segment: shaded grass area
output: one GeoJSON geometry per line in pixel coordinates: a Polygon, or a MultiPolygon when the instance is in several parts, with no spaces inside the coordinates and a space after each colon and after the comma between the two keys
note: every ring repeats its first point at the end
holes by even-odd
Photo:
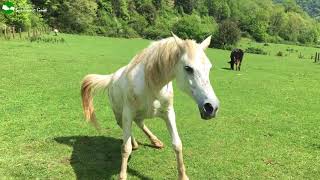
{"type": "MultiPolygon", "coordinates": [[[[66,35],[60,35],[67,41],[63,44],[33,43],[25,41],[0,41],[0,79],[1,83],[0,90],[0,175],[5,178],[100,179],[116,179],[120,168],[120,159],[121,131],[117,126],[106,97],[102,94],[98,95],[95,102],[98,120],[104,129],[99,133],[84,121],[80,101],[80,81],[88,73],[108,74],[127,64],[134,55],[150,43],[145,40],[130,40],[110,38],[66,35]]],[[[217,95],[221,102],[218,118],[212,121],[201,121],[195,102],[175,88],[175,108],[179,132],[184,146],[184,154],[187,172],[191,179],[264,179],[268,178],[285,179],[293,178],[304,179],[317,179],[320,175],[320,93],[320,66],[309,60],[300,60],[295,56],[280,57],[245,54],[241,72],[228,70],[229,51],[210,49],[206,51],[215,66],[211,74],[211,80],[217,95]]],[[[165,149],[157,150],[147,146],[149,140],[134,126],[134,133],[141,147],[132,154],[129,164],[129,178],[134,179],[173,179],[177,178],[175,157],[170,144],[171,140],[161,119],[147,120],[148,127],[165,143],[165,149]]],[[[269,51],[276,55],[279,47],[288,45],[269,45],[269,51]]],[[[289,46],[293,48],[300,48],[313,55],[314,48],[289,46]]],[[[260,46],[254,43],[250,46],[260,46]]]]}

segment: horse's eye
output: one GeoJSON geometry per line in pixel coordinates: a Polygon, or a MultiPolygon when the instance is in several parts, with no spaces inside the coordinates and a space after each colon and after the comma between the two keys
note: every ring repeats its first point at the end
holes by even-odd
{"type": "Polygon", "coordinates": [[[193,68],[190,67],[190,66],[186,66],[184,67],[186,72],[190,74],[193,74],[194,71],[193,68]]]}

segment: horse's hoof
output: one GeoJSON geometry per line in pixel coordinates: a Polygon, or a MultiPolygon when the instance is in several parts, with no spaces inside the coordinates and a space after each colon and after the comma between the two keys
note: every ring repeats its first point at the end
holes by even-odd
{"type": "Polygon", "coordinates": [[[189,180],[188,176],[186,175],[179,177],[178,180],[189,180]]]}
{"type": "Polygon", "coordinates": [[[160,140],[156,139],[158,140],[154,140],[153,139],[152,144],[155,148],[160,149],[164,148],[164,145],[160,140]]]}
{"type": "Polygon", "coordinates": [[[119,179],[120,180],[127,180],[127,175],[125,174],[121,174],[120,172],[119,179]]]}

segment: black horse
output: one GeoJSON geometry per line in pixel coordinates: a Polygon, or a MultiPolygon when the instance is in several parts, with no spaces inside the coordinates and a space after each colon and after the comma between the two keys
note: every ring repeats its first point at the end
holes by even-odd
{"type": "Polygon", "coordinates": [[[230,63],[231,69],[234,70],[234,65],[236,65],[236,70],[239,70],[240,71],[241,64],[244,54],[243,50],[239,49],[233,49],[230,55],[230,61],[227,63],[230,63]]]}

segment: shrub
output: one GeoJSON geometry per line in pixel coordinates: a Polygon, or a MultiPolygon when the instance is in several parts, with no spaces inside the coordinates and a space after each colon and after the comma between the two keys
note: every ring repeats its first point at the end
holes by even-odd
{"type": "Polygon", "coordinates": [[[183,39],[194,39],[197,41],[202,41],[207,36],[214,34],[217,28],[216,22],[210,17],[203,17],[202,20],[199,16],[195,15],[186,15],[173,25],[173,32],[183,39]]]}
{"type": "Polygon", "coordinates": [[[199,17],[195,15],[187,15],[183,17],[173,25],[173,32],[181,38],[186,39],[190,38],[191,39],[195,39],[199,36],[200,32],[200,25],[201,21],[199,17]]]}
{"type": "Polygon", "coordinates": [[[120,33],[120,36],[126,38],[136,38],[140,37],[138,33],[133,29],[130,27],[126,25],[123,25],[120,33]]]}
{"type": "Polygon", "coordinates": [[[278,56],[282,56],[280,57],[284,56],[284,53],[281,51],[280,51],[275,55],[278,56]]]}
{"type": "Polygon", "coordinates": [[[169,28],[164,24],[157,23],[155,26],[151,26],[144,30],[143,35],[145,38],[150,39],[159,39],[167,37],[171,35],[169,28]]]}
{"type": "Polygon", "coordinates": [[[267,55],[267,52],[266,52],[260,48],[250,47],[246,49],[245,52],[247,53],[258,54],[267,55]]]}
{"type": "Polygon", "coordinates": [[[149,23],[150,24],[155,24],[156,18],[157,17],[156,8],[154,7],[152,3],[146,3],[142,4],[138,9],[138,12],[144,16],[149,23]]]}
{"type": "Polygon", "coordinates": [[[39,43],[41,42],[48,43],[65,43],[65,39],[64,38],[52,37],[43,37],[37,36],[33,36],[30,38],[30,42],[35,42],[39,43]]]}
{"type": "Polygon", "coordinates": [[[223,20],[219,26],[219,27],[218,31],[215,36],[213,45],[218,48],[222,48],[225,49],[226,47],[235,45],[240,39],[240,30],[237,24],[237,23],[234,22],[230,20],[225,20],[224,22],[223,20]]]}
{"type": "Polygon", "coordinates": [[[138,33],[141,35],[143,35],[143,31],[145,30],[148,25],[148,23],[146,19],[141,15],[137,14],[135,14],[135,15],[130,18],[132,19],[128,22],[128,26],[129,26],[133,29],[138,33]]]}

